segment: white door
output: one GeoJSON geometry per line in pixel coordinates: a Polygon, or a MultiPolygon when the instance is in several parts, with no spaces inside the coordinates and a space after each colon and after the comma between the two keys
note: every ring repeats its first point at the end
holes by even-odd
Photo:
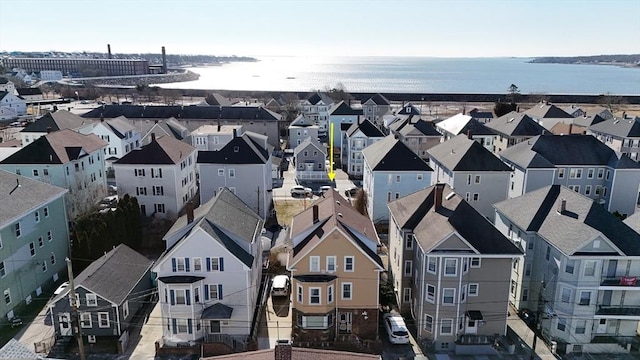
{"type": "Polygon", "coordinates": [[[471,318],[465,317],[466,321],[465,332],[465,334],[475,334],[477,333],[478,321],[473,320],[469,319],[471,318]]]}
{"type": "Polygon", "coordinates": [[[305,171],[314,171],[314,163],[305,163],[305,171]]]}
{"type": "Polygon", "coordinates": [[[352,313],[350,312],[346,312],[342,313],[343,312],[339,313],[339,332],[342,333],[351,333],[352,329],[352,313]]]}
{"type": "Polygon", "coordinates": [[[600,319],[599,318],[596,332],[599,333],[606,333],[607,327],[607,320],[605,319],[600,319]]]}
{"type": "Polygon", "coordinates": [[[72,332],[71,321],[71,317],[69,313],[59,313],[58,317],[59,323],[60,332],[60,336],[69,336],[73,335],[72,332]]]}

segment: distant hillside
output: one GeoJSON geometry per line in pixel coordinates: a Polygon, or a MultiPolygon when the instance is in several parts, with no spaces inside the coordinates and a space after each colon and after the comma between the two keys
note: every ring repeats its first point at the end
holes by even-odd
{"type": "Polygon", "coordinates": [[[633,67],[640,67],[640,54],[632,54],[628,55],[603,55],[587,56],[565,57],[539,57],[529,61],[532,63],[545,63],[568,64],[592,64],[613,65],[633,67]]]}

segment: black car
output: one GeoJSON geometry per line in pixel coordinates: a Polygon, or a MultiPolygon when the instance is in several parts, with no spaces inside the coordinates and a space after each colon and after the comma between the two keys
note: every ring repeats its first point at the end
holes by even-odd
{"type": "Polygon", "coordinates": [[[360,188],[354,187],[353,187],[346,190],[345,191],[345,196],[348,197],[355,197],[356,194],[359,189],[360,188]]]}
{"type": "Polygon", "coordinates": [[[535,329],[536,323],[535,317],[535,313],[532,311],[528,309],[522,309],[518,311],[519,318],[520,317],[531,329],[535,329]]]}

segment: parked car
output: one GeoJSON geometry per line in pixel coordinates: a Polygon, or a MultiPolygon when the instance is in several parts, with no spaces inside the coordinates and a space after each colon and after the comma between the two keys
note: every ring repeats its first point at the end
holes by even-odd
{"type": "Polygon", "coordinates": [[[410,342],[408,330],[402,316],[398,314],[386,313],[383,316],[385,328],[387,332],[389,340],[392,344],[407,344],[410,342]]]}
{"type": "Polygon", "coordinates": [[[54,291],[54,295],[58,295],[66,290],[69,285],[69,283],[68,282],[64,282],[54,291]]]}
{"type": "Polygon", "coordinates": [[[101,200],[99,205],[100,209],[102,209],[113,208],[117,206],[118,200],[118,195],[111,195],[113,196],[108,196],[104,198],[101,200]]]}
{"type": "Polygon", "coordinates": [[[532,329],[535,329],[536,324],[535,315],[532,310],[526,309],[520,309],[518,312],[519,317],[532,329]]]}
{"type": "Polygon", "coordinates": [[[278,275],[274,277],[272,284],[272,288],[271,290],[272,296],[288,296],[289,292],[289,277],[286,275],[278,275]]]}
{"type": "Polygon", "coordinates": [[[345,195],[347,198],[351,197],[355,197],[356,194],[359,189],[360,188],[354,187],[345,190],[345,195]]]}
{"type": "Polygon", "coordinates": [[[304,196],[308,196],[312,194],[312,189],[310,188],[299,185],[295,185],[297,186],[293,186],[290,191],[292,196],[299,195],[304,196]]]}
{"type": "Polygon", "coordinates": [[[330,186],[326,185],[328,186],[321,186],[318,190],[318,195],[320,195],[324,193],[324,192],[329,190],[333,188],[334,187],[330,186]]]}

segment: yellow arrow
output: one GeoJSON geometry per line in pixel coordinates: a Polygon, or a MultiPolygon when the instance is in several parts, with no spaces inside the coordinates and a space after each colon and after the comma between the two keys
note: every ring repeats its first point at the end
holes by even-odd
{"type": "Polygon", "coordinates": [[[330,131],[329,136],[329,146],[330,154],[329,169],[328,176],[330,180],[330,181],[334,181],[335,177],[335,173],[333,168],[334,166],[333,156],[334,152],[333,150],[334,128],[334,124],[330,122],[329,131],[330,131]]]}

